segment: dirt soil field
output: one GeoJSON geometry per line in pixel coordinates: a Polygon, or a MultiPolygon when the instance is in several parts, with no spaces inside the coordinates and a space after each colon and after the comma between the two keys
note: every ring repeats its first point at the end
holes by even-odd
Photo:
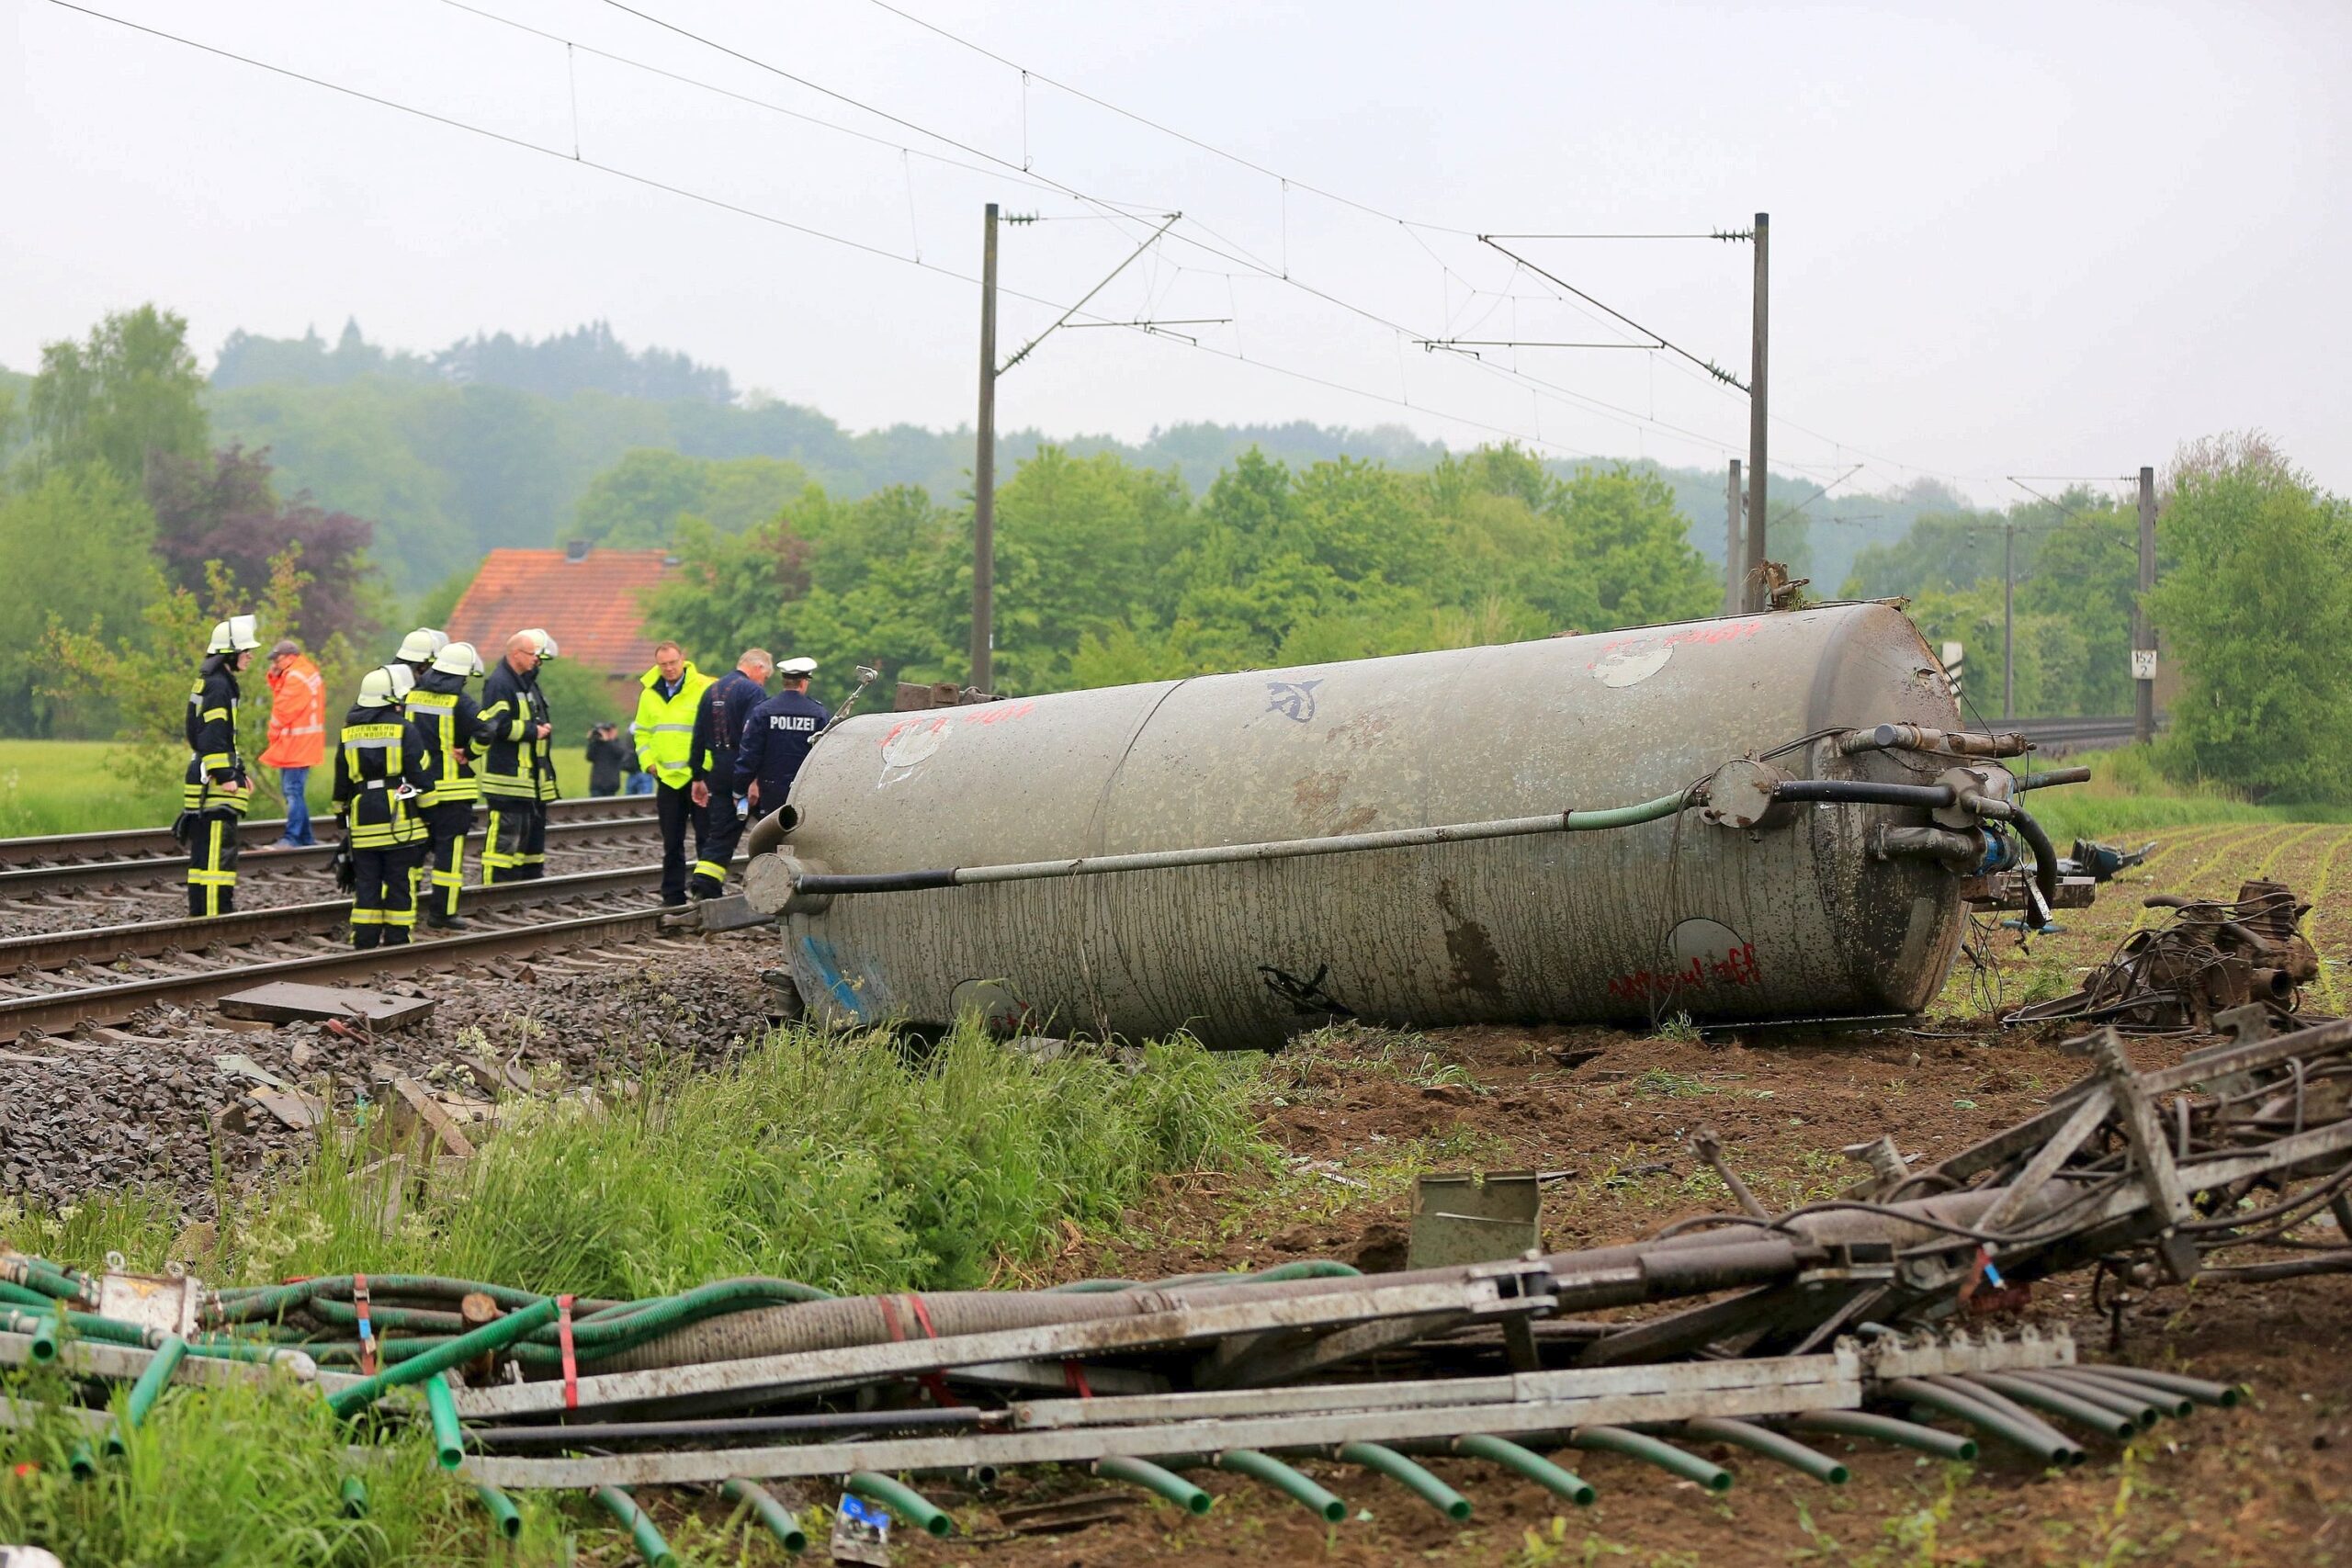
{"type": "MultiPolygon", "coordinates": [[[[1963,961],[1939,1017],[1915,1030],[1712,1040],[1566,1029],[1325,1032],[1270,1064],[1266,1130],[1286,1153],[1282,1172],[1262,1181],[1204,1177],[1170,1181],[1118,1242],[1080,1242],[1019,1284],[1105,1274],[1143,1279],[1329,1255],[1373,1269],[1400,1266],[1411,1179],[1422,1170],[1532,1168],[1545,1174],[1544,1244],[1557,1249],[1630,1239],[1683,1215],[1731,1206],[1722,1184],[1686,1146],[1702,1124],[1721,1133],[1735,1169],[1774,1208],[1832,1194],[1861,1174],[1838,1150],[1887,1133],[1905,1154],[1937,1158],[2030,1113],[2084,1071],[2062,1025],[2006,1034],[1973,1021],[1996,984],[2006,1001],[2065,991],[2143,916],[2139,897],[2157,889],[2230,895],[2248,876],[2284,879],[2320,905],[2309,928],[2328,963],[2306,1010],[2333,1013],[2352,912],[2332,884],[2352,828],[2260,825],[2188,830],[2029,949],[2000,931],[1983,975],[1963,961]]],[[[1973,1465],[1946,1464],[1883,1446],[1824,1443],[1853,1467],[1852,1483],[1836,1490],[1727,1449],[1710,1454],[1739,1476],[1722,1497],[1611,1454],[1573,1455],[1600,1501],[1581,1510],[1484,1463],[1438,1461],[1433,1467],[1476,1505],[1466,1527],[1452,1526],[1397,1485],[1351,1467],[1308,1467],[1359,1512],[1333,1528],[1251,1483],[1195,1472],[1218,1505],[1202,1519],[1143,1500],[1124,1519],[1058,1537],[1006,1537],[994,1508],[1093,1487],[1081,1475],[1021,1474],[994,1495],[957,1498],[967,1537],[904,1544],[901,1562],[1065,1568],[1148,1562],[1518,1564],[1861,1564],[2352,1563],[2352,1279],[2154,1288],[2094,1308],[2086,1275],[2041,1283],[2019,1320],[2069,1325],[2085,1354],[2254,1385],[2250,1405],[2162,1423],[2127,1446],[2093,1438],[2091,1461],[2063,1476],[1998,1450],[1973,1465]]],[[[2173,1061],[2190,1042],[2132,1042],[2143,1066],[2173,1061]]]]}

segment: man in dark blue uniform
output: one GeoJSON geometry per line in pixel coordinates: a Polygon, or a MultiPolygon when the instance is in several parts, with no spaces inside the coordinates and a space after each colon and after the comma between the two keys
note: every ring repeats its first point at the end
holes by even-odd
{"type": "Polygon", "coordinates": [[[796,657],[779,666],[784,690],[756,708],[746,721],[735,764],[735,783],[745,789],[749,817],[752,821],[784,806],[792,782],[816,738],[831,718],[825,705],[808,694],[808,682],[817,667],[814,659],[796,657]]]}
{"type": "Polygon", "coordinates": [[[744,824],[737,807],[736,757],[749,716],[768,698],[764,684],[774,670],[773,655],[755,647],[743,651],[734,671],[713,683],[696,707],[692,741],[692,800],[705,814],[706,825],[701,852],[695,865],[688,893],[696,900],[716,897],[722,892],[730,862],[744,824]]]}

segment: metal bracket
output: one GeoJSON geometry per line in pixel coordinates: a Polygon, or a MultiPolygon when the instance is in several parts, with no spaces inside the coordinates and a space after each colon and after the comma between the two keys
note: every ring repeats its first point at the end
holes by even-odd
{"type": "Polygon", "coordinates": [[[2168,1277],[2178,1283],[2195,1278],[2200,1258],[2193,1244],[2177,1227],[2194,1216],[2154,1102],[2137,1077],[2118,1034],[2110,1025],[2102,1029],[2092,1042],[2093,1054],[2108,1081],[2152,1211],[2162,1222],[2156,1251],[2168,1277]]]}

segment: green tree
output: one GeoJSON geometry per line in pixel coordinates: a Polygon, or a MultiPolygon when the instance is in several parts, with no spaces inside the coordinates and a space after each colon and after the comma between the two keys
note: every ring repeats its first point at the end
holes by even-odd
{"type": "MultiPolygon", "coordinates": [[[[12,649],[39,649],[53,624],[73,626],[107,641],[131,636],[142,626],[142,613],[162,591],[162,578],[151,553],[154,538],[153,516],[134,489],[102,466],[53,469],[18,493],[0,496],[0,640],[12,649]]],[[[19,658],[0,679],[0,731],[16,735],[94,737],[112,734],[117,716],[117,702],[102,689],[68,703],[42,692],[44,671],[40,660],[19,658]]]]}
{"type": "Polygon", "coordinates": [[[2171,768],[2235,784],[2256,795],[2292,801],[2342,800],[2352,795],[2352,676],[2325,632],[2352,621],[2352,504],[2325,493],[2261,444],[2250,441],[2181,472],[2158,525],[2176,563],[2147,601],[2165,646],[2181,665],[2185,686],[2161,748],[2171,768]]]}
{"type": "Polygon", "coordinates": [[[46,344],[28,402],[34,467],[40,474],[94,463],[136,491],[143,489],[153,452],[193,459],[208,450],[209,424],[201,399],[203,381],[186,340],[187,321],[149,303],[130,311],[109,313],[85,342],[64,341],[46,344]]]}
{"type": "Polygon", "coordinates": [[[769,517],[806,490],[810,479],[798,463],[762,457],[718,459],[691,457],[667,449],[640,447],[630,451],[592,480],[579,501],[572,537],[613,547],[660,547],[675,542],[682,519],[698,518],[726,534],[741,533],[769,517]]]}

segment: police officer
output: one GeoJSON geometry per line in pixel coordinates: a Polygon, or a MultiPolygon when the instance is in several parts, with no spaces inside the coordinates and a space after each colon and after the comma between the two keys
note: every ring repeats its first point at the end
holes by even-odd
{"type": "Polygon", "coordinates": [[[484,684],[480,717],[490,737],[479,775],[481,793],[490,808],[483,855],[483,886],[544,876],[547,806],[558,794],[550,741],[552,724],[548,703],[537,682],[540,665],[558,657],[555,640],[542,628],[530,628],[511,636],[501,662],[491,670],[484,684]]]}
{"type": "Polygon", "coordinates": [[[735,764],[735,779],[745,785],[750,815],[754,820],[783,807],[791,784],[815,738],[831,719],[825,705],[807,694],[809,681],[818,668],[813,658],[789,659],[779,667],[783,690],[753,711],[745,725],[735,764]]]}
{"type": "Polygon", "coordinates": [[[251,784],[238,751],[239,673],[249,666],[259,645],[256,616],[241,614],[215,626],[189,697],[184,734],[191,753],[184,776],[182,830],[190,855],[187,881],[189,915],[209,917],[233,912],[240,827],[250,802],[251,784]]]}
{"type": "Polygon", "coordinates": [[[338,737],[334,796],[355,874],[350,923],[354,948],[404,945],[410,941],[415,919],[412,867],[422,849],[426,829],[413,804],[431,787],[426,742],[405,718],[394,669],[381,668],[368,672],[338,737]]]}
{"type": "Polygon", "coordinates": [[[416,863],[421,882],[429,866],[430,892],[422,901],[426,925],[435,929],[462,929],[464,922],[458,913],[463,874],[464,847],[481,790],[470,761],[492,738],[477,702],[465,690],[468,678],[485,673],[477,650],[469,643],[449,643],[439,651],[407,699],[407,716],[426,744],[429,787],[416,802],[426,826],[426,849],[416,863]]]}
{"type": "Polygon", "coordinates": [[[714,680],[697,670],[676,642],[665,640],[655,647],[655,665],[640,678],[641,692],[631,728],[641,764],[655,774],[657,813],[663,851],[661,898],[666,907],[686,904],[687,865],[684,840],[691,823],[697,865],[704,857],[706,818],[690,795],[695,715],[714,680]]]}
{"type": "Polygon", "coordinates": [[[447,645],[449,640],[446,633],[437,629],[419,627],[408,634],[396,649],[394,661],[407,666],[413,677],[420,682],[430,669],[432,662],[447,645]]]}
{"type": "Polygon", "coordinates": [[[688,891],[696,899],[718,897],[723,889],[733,853],[744,824],[737,807],[735,761],[747,719],[766,698],[765,682],[774,671],[774,659],[765,649],[755,648],[744,650],[735,670],[713,683],[697,707],[692,741],[693,769],[690,796],[705,813],[706,833],[688,891]]]}

